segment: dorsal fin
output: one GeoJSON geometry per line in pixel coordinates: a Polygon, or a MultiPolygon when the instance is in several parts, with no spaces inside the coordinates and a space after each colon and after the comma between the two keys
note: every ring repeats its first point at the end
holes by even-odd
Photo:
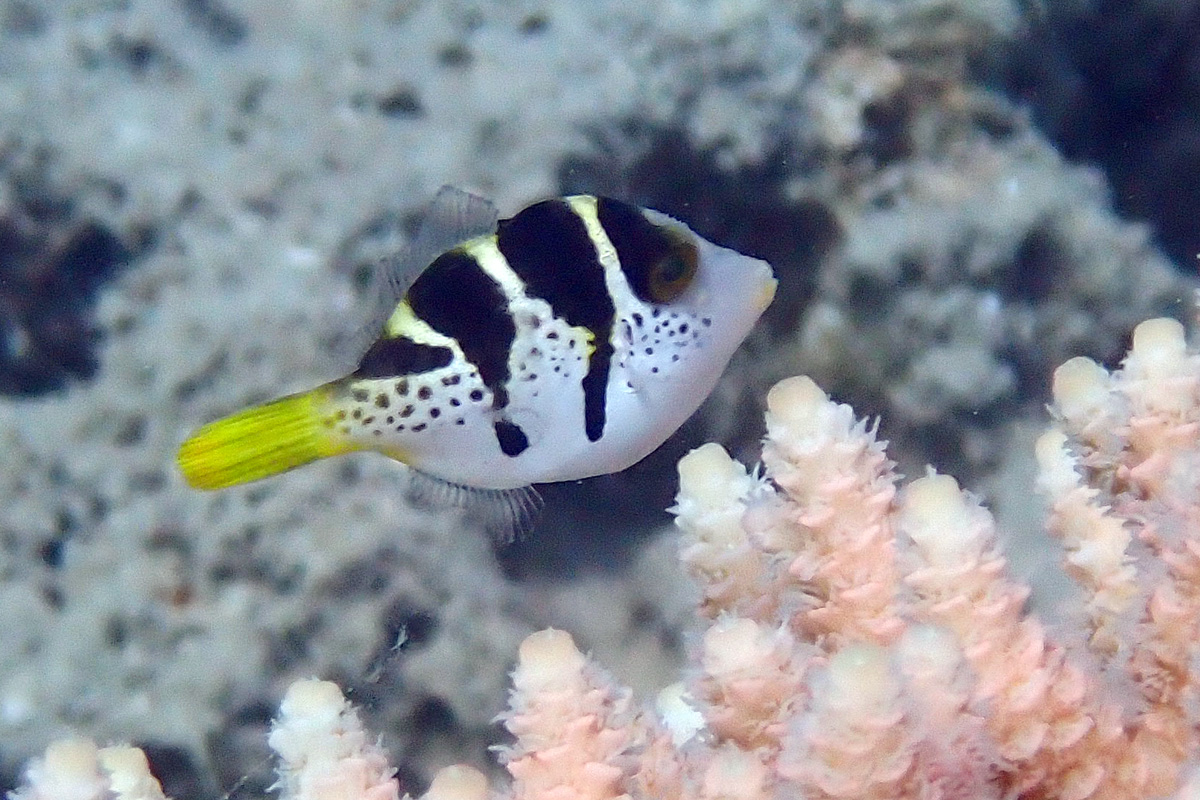
{"type": "Polygon", "coordinates": [[[423,270],[441,254],[470,239],[494,233],[497,227],[498,213],[491,201],[449,185],[440,188],[431,202],[412,241],[397,255],[384,259],[382,267],[385,279],[380,281],[382,290],[389,301],[389,314],[423,270]]]}
{"type": "Polygon", "coordinates": [[[361,326],[336,342],[336,351],[346,355],[345,361],[356,363],[379,336],[385,323],[414,281],[439,255],[468,240],[495,232],[499,213],[489,200],[451,186],[442,186],[428,206],[414,237],[397,253],[379,260],[375,278],[363,301],[363,312],[361,326]]]}

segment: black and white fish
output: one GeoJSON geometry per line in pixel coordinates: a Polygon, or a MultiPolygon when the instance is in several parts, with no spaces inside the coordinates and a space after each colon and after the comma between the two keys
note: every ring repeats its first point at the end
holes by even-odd
{"type": "Polygon", "coordinates": [[[201,427],[180,448],[177,460],[188,483],[199,489],[218,489],[264,478],[321,458],[357,451],[375,450],[443,483],[505,491],[538,483],[574,480],[622,470],[651,453],[691,415],[711,391],[729,359],[774,297],[776,281],[767,263],[712,244],[667,215],[607,198],[584,195],[541,201],[502,221],[487,201],[447,187],[438,194],[411,248],[390,265],[390,316],[351,374],[313,389],[249,408],[201,427]]]}

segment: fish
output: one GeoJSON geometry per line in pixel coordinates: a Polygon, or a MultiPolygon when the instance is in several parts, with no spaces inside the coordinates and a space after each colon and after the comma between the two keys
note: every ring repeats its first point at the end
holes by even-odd
{"type": "Polygon", "coordinates": [[[586,194],[538,201],[504,220],[489,201],[453,187],[442,187],[408,249],[386,262],[382,296],[376,301],[374,337],[345,377],[237,412],[199,427],[178,449],[177,465],[191,488],[217,490],[267,478],[317,460],[359,451],[377,451],[447,489],[506,495],[539,484],[576,480],[625,470],[655,450],[696,411],[775,294],[777,281],[768,263],[709,242],[671,216],[615,199],[586,194]]]}

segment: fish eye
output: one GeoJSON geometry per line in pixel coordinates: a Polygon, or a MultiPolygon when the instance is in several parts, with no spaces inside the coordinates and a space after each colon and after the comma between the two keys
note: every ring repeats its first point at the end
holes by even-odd
{"type": "Polygon", "coordinates": [[[653,301],[661,303],[669,302],[680,296],[690,285],[697,271],[699,256],[697,248],[692,242],[674,237],[668,252],[654,264],[649,273],[648,289],[653,301]]]}

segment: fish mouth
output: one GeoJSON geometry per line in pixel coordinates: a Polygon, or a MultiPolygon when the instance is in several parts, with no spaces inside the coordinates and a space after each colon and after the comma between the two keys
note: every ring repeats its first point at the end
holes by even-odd
{"type": "Polygon", "coordinates": [[[765,262],[761,262],[763,269],[763,273],[761,282],[756,299],[756,308],[759,314],[763,313],[771,304],[775,296],[778,284],[778,280],[775,277],[769,265],[765,262]]]}

